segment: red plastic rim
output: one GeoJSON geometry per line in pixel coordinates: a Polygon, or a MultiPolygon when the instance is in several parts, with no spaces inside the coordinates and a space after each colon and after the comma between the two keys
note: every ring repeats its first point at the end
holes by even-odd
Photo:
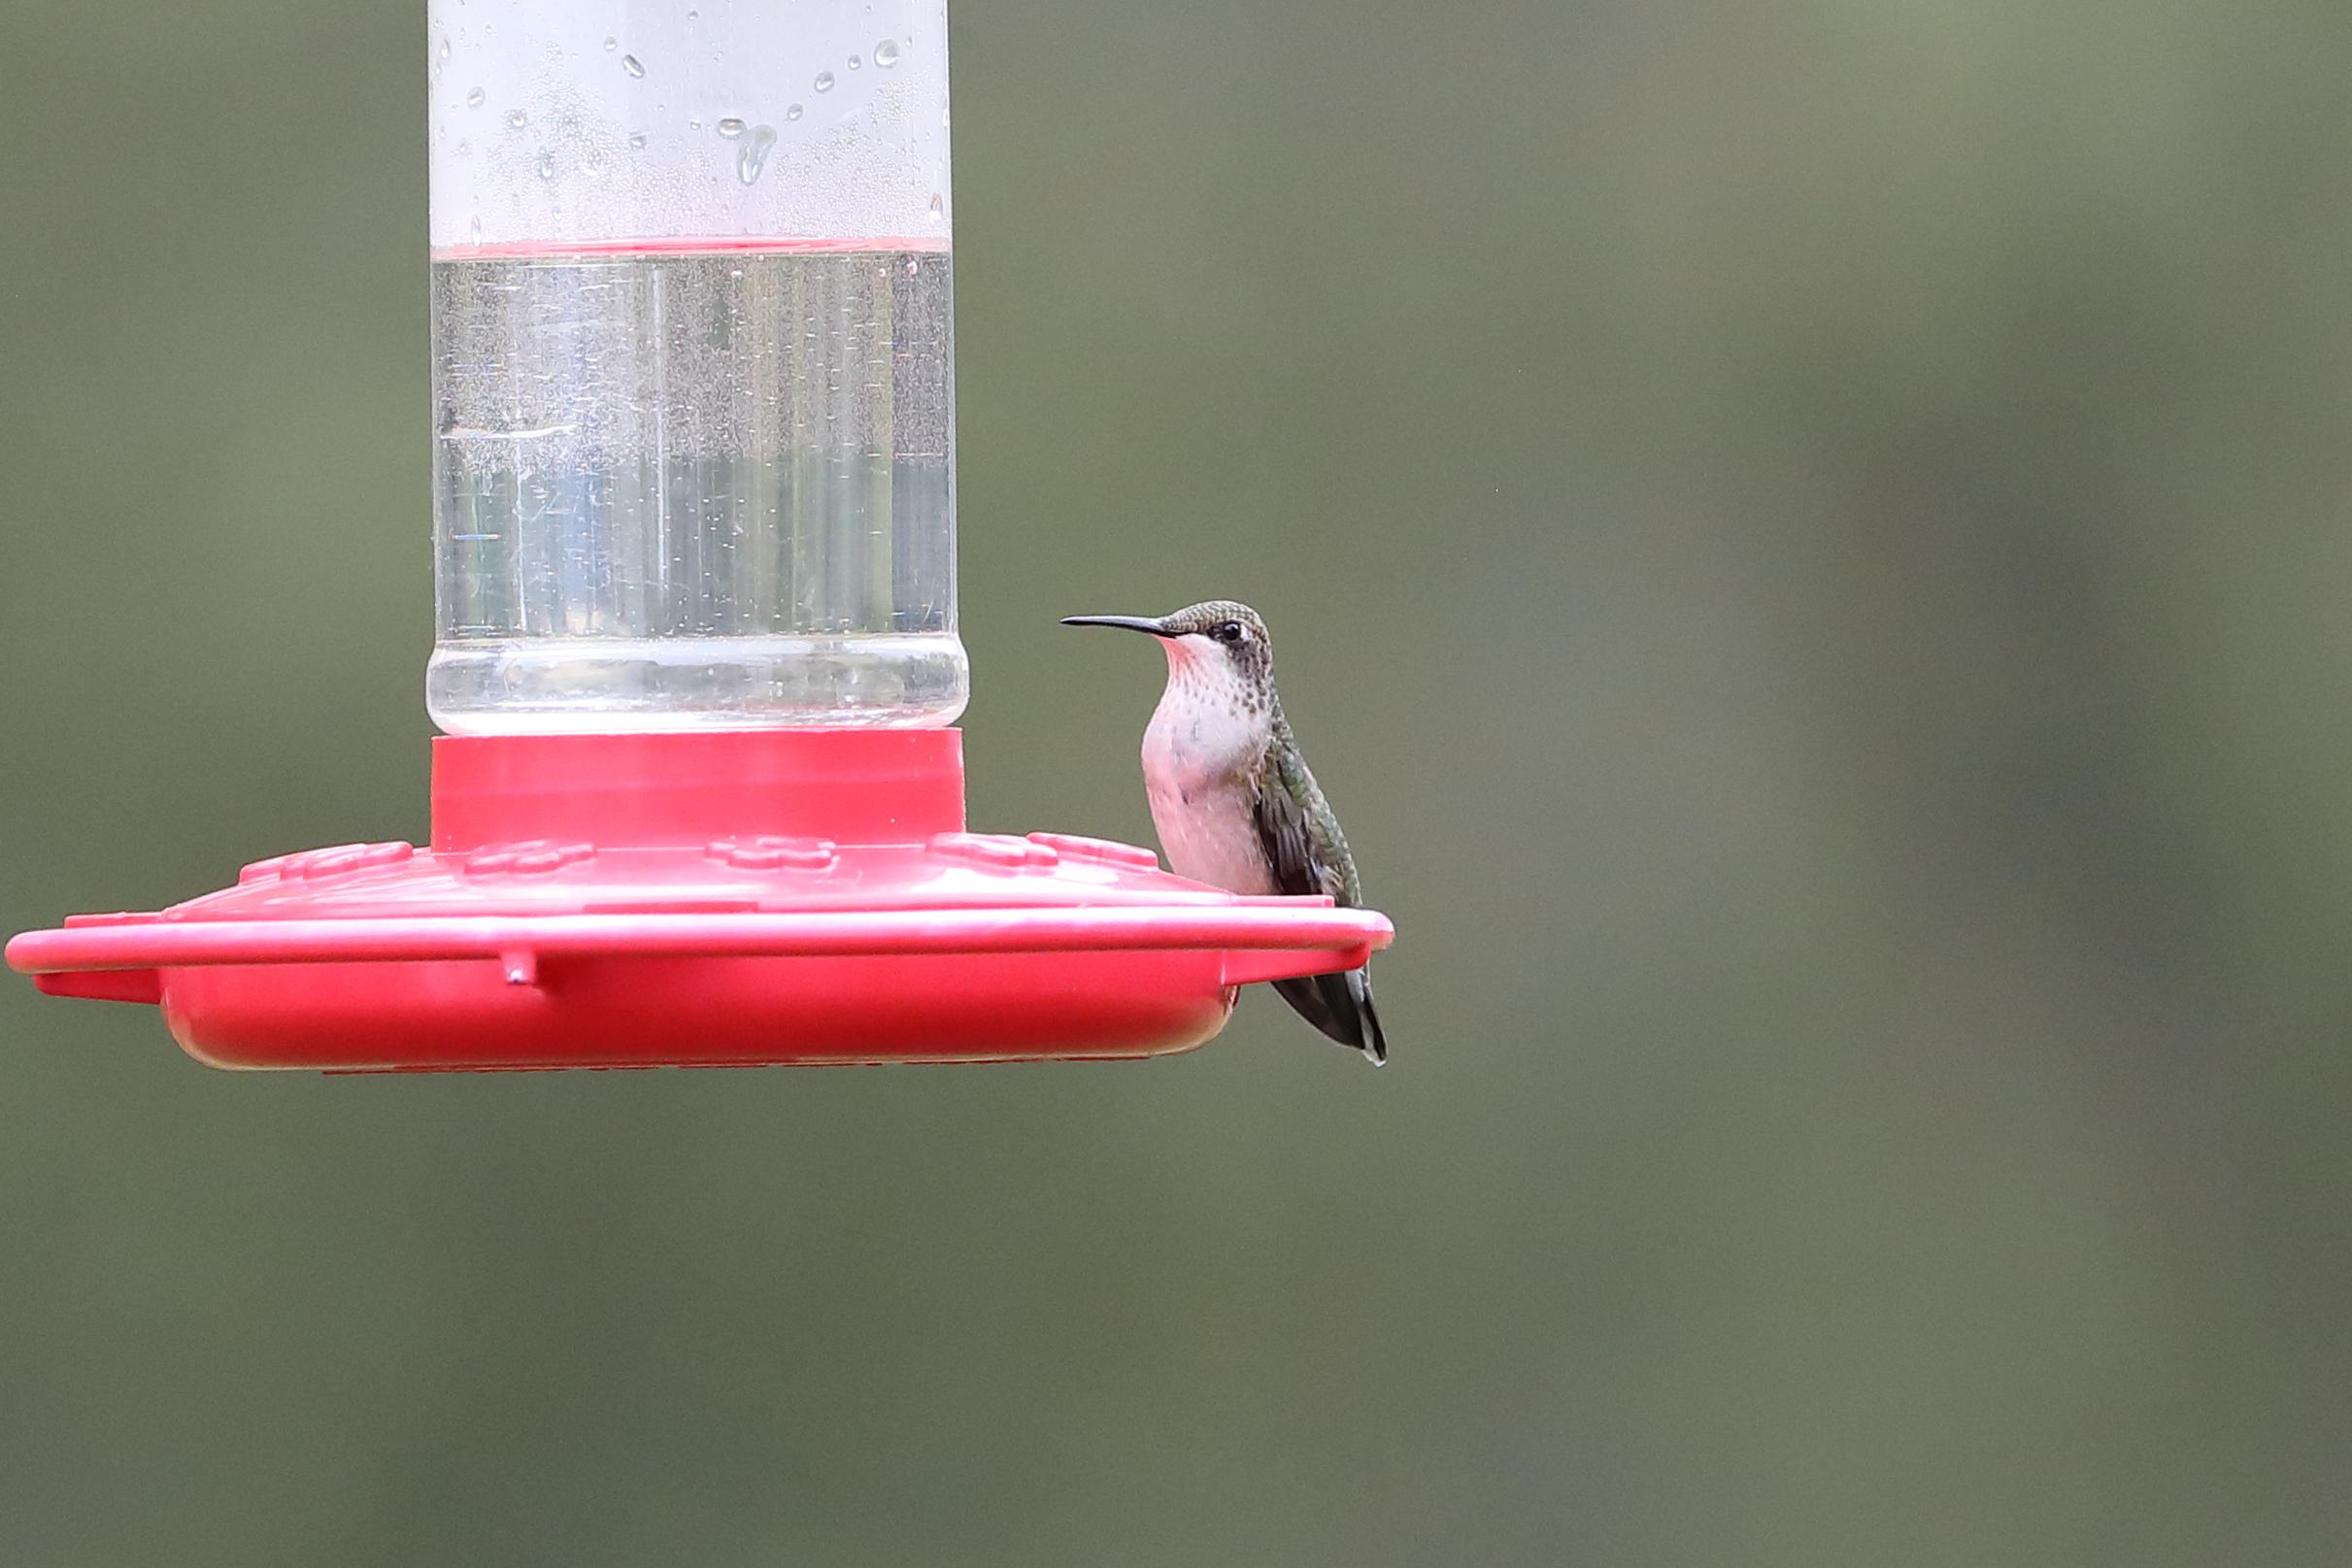
{"type": "Polygon", "coordinates": [[[1387,918],[1371,912],[1333,909],[1324,900],[1299,900],[1306,909],[1237,903],[1226,906],[849,911],[821,914],[654,914],[353,918],[171,922],[155,918],[28,933],[8,944],[7,962],[21,973],[43,973],[279,963],[388,963],[507,958],[522,952],[544,957],[689,956],[725,957],[850,956],[1245,949],[1272,952],[1350,951],[1385,946],[1392,932],[1387,918]]]}

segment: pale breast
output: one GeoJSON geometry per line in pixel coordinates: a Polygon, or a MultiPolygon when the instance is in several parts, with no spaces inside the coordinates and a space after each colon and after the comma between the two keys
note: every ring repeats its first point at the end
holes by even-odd
{"type": "Polygon", "coordinates": [[[1171,871],[1182,877],[1242,894],[1266,894],[1277,890],[1251,811],[1251,802],[1244,790],[1227,787],[1187,798],[1173,792],[1149,789],[1151,813],[1171,871]]]}
{"type": "Polygon", "coordinates": [[[1254,817],[1254,790],[1249,772],[1261,742],[1234,717],[1164,702],[1148,728],[1142,752],[1149,806],[1170,868],[1179,876],[1247,895],[1276,891],[1254,817]]]}

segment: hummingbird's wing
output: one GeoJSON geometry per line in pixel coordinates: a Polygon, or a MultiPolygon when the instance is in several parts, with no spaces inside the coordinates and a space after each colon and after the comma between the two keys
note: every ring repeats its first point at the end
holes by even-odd
{"type": "MultiPolygon", "coordinates": [[[[1318,786],[1293,746],[1272,747],[1257,793],[1254,820],[1277,890],[1283,894],[1329,896],[1342,908],[1360,904],[1361,890],[1345,842],[1318,786]]],[[[1373,1003],[1365,969],[1274,982],[1275,989],[1299,1015],[1332,1040],[1362,1051],[1376,1064],[1386,1064],[1386,1042],[1373,1003]]]]}
{"type": "Polygon", "coordinates": [[[1319,853],[1311,807],[1321,801],[1302,766],[1288,767],[1270,758],[1256,797],[1256,824],[1277,890],[1283,894],[1329,896],[1343,906],[1353,902],[1344,868],[1345,843],[1339,844],[1339,854],[1319,853]]]}

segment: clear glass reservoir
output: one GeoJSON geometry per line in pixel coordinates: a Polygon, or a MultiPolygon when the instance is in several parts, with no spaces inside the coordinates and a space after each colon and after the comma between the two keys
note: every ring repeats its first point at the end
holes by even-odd
{"type": "Polygon", "coordinates": [[[936,726],[961,713],[969,684],[955,617],[953,332],[945,0],[439,0],[431,12],[433,422],[438,636],[427,683],[432,717],[450,733],[799,725],[936,726]]]}

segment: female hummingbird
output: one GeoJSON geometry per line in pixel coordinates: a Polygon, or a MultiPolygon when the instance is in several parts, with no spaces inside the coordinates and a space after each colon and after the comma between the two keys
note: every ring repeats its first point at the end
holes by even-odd
{"type": "MultiPolygon", "coordinates": [[[[1063,624],[1115,626],[1159,637],[1168,659],[1169,681],[1143,738],[1142,762],[1151,812],[1170,866],[1177,875],[1242,894],[1329,895],[1339,907],[1361,907],[1361,884],[1341,829],[1297,747],[1272,680],[1270,644],[1263,620],[1251,607],[1233,601],[1208,601],[1158,617],[1096,616],[1064,617],[1063,624]]],[[[1294,1010],[1332,1039],[1362,1051],[1375,1065],[1386,1064],[1387,1050],[1365,968],[1273,983],[1294,1010]]]]}

